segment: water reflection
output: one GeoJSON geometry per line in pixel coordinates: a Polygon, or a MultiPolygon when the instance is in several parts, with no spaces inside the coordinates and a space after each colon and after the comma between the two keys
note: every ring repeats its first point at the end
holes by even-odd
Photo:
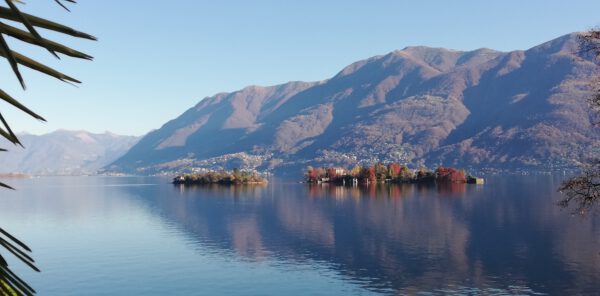
{"type": "Polygon", "coordinates": [[[550,177],[524,179],[497,178],[485,186],[458,184],[434,185],[383,185],[359,187],[273,183],[266,187],[248,186],[205,186],[193,188],[175,187],[157,194],[151,190],[139,193],[144,188],[127,188],[143,195],[155,198],[156,210],[167,219],[174,221],[199,243],[210,243],[221,249],[228,249],[249,260],[264,260],[267,256],[288,262],[320,262],[375,291],[426,291],[443,293],[453,287],[457,290],[473,287],[489,292],[498,287],[504,294],[516,289],[520,291],[586,293],[597,291],[600,268],[600,239],[597,218],[583,220],[571,218],[552,204],[558,182],[550,177]]]}
{"type": "MultiPolygon", "coordinates": [[[[231,282],[213,284],[207,294],[254,294],[244,289],[262,286],[255,294],[274,294],[298,283],[316,287],[318,279],[305,274],[298,278],[279,276],[276,283],[269,272],[251,279],[262,283],[244,282],[251,274],[258,274],[269,266],[281,274],[307,266],[312,270],[326,270],[343,281],[376,292],[388,294],[482,294],[489,295],[546,293],[568,295],[597,293],[600,289],[600,220],[596,217],[581,218],[572,216],[554,205],[561,179],[550,176],[489,178],[486,185],[381,185],[366,187],[311,185],[273,181],[267,186],[215,186],[181,187],[168,184],[169,179],[146,178],[65,178],[29,180],[15,186],[25,189],[1,197],[0,219],[12,222],[13,230],[31,244],[46,276],[58,282],[67,276],[52,278],[53,270],[67,270],[72,278],[80,278],[88,270],[94,270],[94,280],[78,282],[99,283],[93,287],[112,295],[116,287],[126,293],[132,278],[141,273],[146,288],[153,292],[188,291],[192,294],[218,278],[226,278],[231,282]],[[225,270],[221,265],[233,263],[248,263],[225,270]],[[157,235],[155,230],[168,226],[170,233],[157,235]],[[49,257],[41,246],[58,250],[49,257]],[[237,282],[240,290],[226,288],[237,282]],[[176,236],[184,236],[184,243],[176,240],[176,236]],[[154,268],[165,273],[147,272],[154,268]],[[108,282],[107,277],[114,274],[116,278],[108,282]]],[[[48,292],[43,283],[33,283],[42,292],[48,292]]],[[[332,285],[330,278],[325,280],[324,289],[332,285]]],[[[129,290],[130,294],[139,294],[140,290],[129,290]]]]}
{"type": "Polygon", "coordinates": [[[242,184],[238,185],[218,184],[187,185],[181,184],[174,184],[173,187],[177,189],[180,193],[184,193],[186,191],[196,191],[201,193],[203,192],[212,194],[219,192],[228,194],[234,197],[254,197],[261,196],[262,190],[268,186],[265,184],[242,184]]]}
{"type": "Polygon", "coordinates": [[[471,189],[475,189],[479,188],[465,184],[453,183],[445,183],[437,184],[433,183],[415,184],[379,184],[368,186],[340,186],[326,183],[324,184],[306,184],[308,192],[308,196],[312,198],[336,198],[341,199],[350,197],[353,198],[383,198],[400,199],[404,196],[410,196],[416,193],[430,194],[433,191],[437,191],[438,194],[445,197],[463,197],[467,192],[467,188],[471,189]]]}

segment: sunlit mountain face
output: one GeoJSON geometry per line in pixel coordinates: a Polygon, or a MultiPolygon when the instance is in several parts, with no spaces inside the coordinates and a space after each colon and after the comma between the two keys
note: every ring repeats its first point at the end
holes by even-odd
{"type": "Polygon", "coordinates": [[[252,86],[230,93],[222,93],[203,99],[195,106],[146,136],[125,155],[109,166],[109,170],[148,173],[188,167],[245,167],[276,170],[288,172],[311,165],[351,165],[357,162],[394,161],[416,165],[446,164],[467,167],[560,169],[577,165],[577,160],[590,156],[599,143],[600,135],[592,126],[586,99],[590,94],[590,82],[598,69],[588,58],[577,55],[577,36],[571,33],[524,51],[502,52],[486,49],[464,52],[439,48],[411,47],[352,63],[330,79],[316,82],[294,82],[268,87],[252,86]]]}

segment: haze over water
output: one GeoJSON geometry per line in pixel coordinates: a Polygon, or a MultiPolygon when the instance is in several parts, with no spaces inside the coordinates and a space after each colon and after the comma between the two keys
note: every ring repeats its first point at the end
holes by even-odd
{"type": "Polygon", "coordinates": [[[1,195],[0,221],[5,228],[20,237],[31,246],[42,273],[35,274],[9,256],[13,269],[35,287],[41,295],[158,295],[175,293],[182,295],[327,295],[416,294],[424,291],[434,295],[479,293],[495,295],[512,294],[593,294],[600,290],[600,221],[595,215],[585,218],[575,217],[555,206],[561,178],[553,176],[488,177],[486,185],[420,186],[416,185],[356,187],[314,186],[274,180],[267,186],[213,186],[188,188],[173,186],[164,178],[58,177],[10,181],[18,190],[14,192],[3,191],[1,195]]]}

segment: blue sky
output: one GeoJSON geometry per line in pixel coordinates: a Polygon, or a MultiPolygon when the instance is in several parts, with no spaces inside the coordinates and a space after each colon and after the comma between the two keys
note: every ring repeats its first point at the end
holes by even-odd
{"type": "Polygon", "coordinates": [[[64,58],[58,61],[45,51],[20,45],[14,40],[8,40],[16,49],[83,81],[82,85],[75,87],[27,70],[23,70],[28,89],[22,92],[6,64],[2,67],[3,89],[46,117],[47,123],[38,122],[0,103],[0,110],[11,122],[15,130],[38,134],[60,129],[81,129],[97,132],[111,131],[119,134],[142,135],[174,118],[204,98],[219,92],[236,90],[248,85],[271,85],[294,80],[312,81],[328,78],[352,62],[412,45],[423,45],[468,50],[484,47],[502,50],[525,49],[570,32],[586,30],[600,24],[600,1],[505,0],[501,1],[385,1],[381,0],[357,1],[255,1],[203,0],[151,1],[81,0],[67,13],[50,0],[31,0],[21,7],[23,11],[61,22],[97,36],[99,42],[79,41],[41,30],[42,36],[65,43],[96,57],[93,62],[64,58]]]}

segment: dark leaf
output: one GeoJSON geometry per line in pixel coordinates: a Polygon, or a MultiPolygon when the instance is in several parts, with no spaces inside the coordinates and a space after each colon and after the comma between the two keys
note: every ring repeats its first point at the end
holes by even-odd
{"type": "Polygon", "coordinates": [[[0,183],[0,187],[6,188],[9,189],[14,190],[14,188],[1,182],[0,183]]]}
{"type": "Polygon", "coordinates": [[[85,59],[90,60],[94,58],[86,54],[70,48],[61,44],[42,38],[37,38],[30,33],[0,22],[0,32],[25,42],[43,47],[47,49],[55,51],[73,57],[85,59]]]}
{"type": "MultiPolygon", "coordinates": [[[[43,40],[43,39],[31,24],[26,17],[22,14],[18,8],[13,2],[12,0],[5,0],[5,1],[13,12],[14,12],[19,20],[37,40],[43,40]]],[[[59,58],[57,54],[53,51],[47,47],[46,48],[47,50],[57,58],[59,58]]]]}
{"type": "MultiPolygon", "coordinates": [[[[55,70],[36,61],[18,53],[13,50],[13,55],[18,63],[29,68],[43,73],[56,78],[62,81],[66,82],[81,83],[80,81],[55,70]]],[[[0,52],[0,56],[3,56],[3,53],[0,52]]]]}
{"type": "MultiPolygon", "coordinates": [[[[97,38],[93,36],[86,33],[81,32],[69,27],[35,16],[24,13],[22,13],[34,26],[58,32],[75,37],[93,40],[97,40],[97,38]]],[[[8,8],[4,7],[0,7],[0,18],[2,18],[14,21],[18,21],[17,16],[8,8]]]]}
{"type": "Polygon", "coordinates": [[[31,249],[26,245],[22,242],[7,232],[1,228],[0,229],[0,233],[4,235],[16,243],[22,248],[30,252],[31,252],[31,249]]]}
{"type": "Polygon", "coordinates": [[[3,54],[8,60],[10,64],[22,87],[25,89],[25,84],[23,79],[18,69],[17,63],[6,41],[3,36],[3,34],[0,34],[0,51],[4,53],[3,54]]]}
{"type": "Polygon", "coordinates": [[[44,121],[46,120],[42,117],[38,115],[23,105],[21,104],[16,100],[2,90],[0,88],[0,99],[10,104],[24,112],[35,118],[44,121]]]}
{"type": "Polygon", "coordinates": [[[16,144],[17,144],[23,147],[23,146],[20,142],[17,137],[12,130],[0,112],[0,121],[5,127],[11,139],[13,139],[13,143],[16,144]]]}

